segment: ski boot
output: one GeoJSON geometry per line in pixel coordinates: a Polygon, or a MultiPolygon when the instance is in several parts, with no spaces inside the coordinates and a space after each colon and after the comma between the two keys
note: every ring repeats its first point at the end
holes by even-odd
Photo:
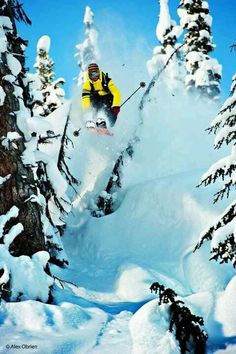
{"type": "Polygon", "coordinates": [[[93,129],[96,128],[96,125],[94,121],[90,120],[86,122],[86,128],[90,129],[93,128],[93,129]]]}
{"type": "Polygon", "coordinates": [[[98,118],[96,122],[96,126],[99,128],[103,128],[107,129],[107,127],[106,120],[102,118],[98,118]]]}

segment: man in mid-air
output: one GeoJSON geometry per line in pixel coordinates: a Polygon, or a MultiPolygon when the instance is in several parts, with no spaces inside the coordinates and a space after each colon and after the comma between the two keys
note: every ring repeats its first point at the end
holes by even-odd
{"type": "Polygon", "coordinates": [[[106,120],[103,118],[97,116],[98,112],[101,110],[105,112],[105,114],[109,121],[109,125],[112,127],[115,123],[118,115],[120,111],[121,100],[121,96],[120,92],[117,87],[114,83],[110,77],[106,74],[101,71],[96,63],[90,63],[88,67],[86,74],[86,80],[83,85],[82,90],[82,107],[84,111],[86,111],[92,108],[95,112],[96,117],[95,122],[90,120],[85,124],[89,128],[95,128],[93,127],[105,128],[107,127],[106,120]]]}

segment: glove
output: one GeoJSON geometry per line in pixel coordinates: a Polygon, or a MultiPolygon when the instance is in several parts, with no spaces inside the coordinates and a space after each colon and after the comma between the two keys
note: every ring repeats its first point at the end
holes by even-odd
{"type": "Polygon", "coordinates": [[[112,111],[113,115],[117,118],[118,115],[120,111],[120,107],[118,106],[114,106],[113,108],[112,106],[112,111]]]}

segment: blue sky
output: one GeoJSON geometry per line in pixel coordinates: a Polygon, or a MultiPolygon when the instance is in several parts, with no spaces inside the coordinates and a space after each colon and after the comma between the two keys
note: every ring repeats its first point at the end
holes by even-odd
{"type": "MultiPolygon", "coordinates": [[[[159,9],[159,0],[122,0],[118,1],[102,0],[92,0],[88,1],[80,0],[23,0],[24,8],[28,15],[32,21],[32,26],[27,26],[23,24],[18,25],[19,31],[21,36],[29,41],[29,46],[27,50],[27,66],[32,70],[33,64],[35,60],[37,40],[44,34],[50,35],[52,41],[50,54],[55,63],[55,71],[57,77],[61,76],[66,79],[66,91],[68,96],[75,81],[72,79],[77,76],[79,71],[74,57],[75,51],[75,45],[84,40],[84,35],[83,18],[86,5],[90,6],[95,16],[95,24],[99,32],[99,37],[106,36],[115,36],[117,45],[122,52],[122,44],[125,40],[126,52],[128,51],[127,47],[133,48],[141,43],[142,51],[142,58],[137,58],[137,62],[142,66],[142,70],[145,70],[145,59],[149,59],[152,55],[152,49],[157,43],[155,32],[158,19],[159,9]]],[[[236,6],[235,0],[208,0],[213,21],[213,25],[212,29],[216,51],[212,54],[223,66],[222,92],[223,96],[227,96],[229,91],[232,76],[236,71],[236,52],[230,52],[230,45],[236,41],[236,35],[234,25],[234,21],[236,6]]],[[[176,9],[179,3],[179,0],[169,0],[170,12],[173,18],[178,21],[178,17],[176,13],[176,9]]],[[[123,59],[128,62],[129,58],[126,53],[123,59]]],[[[108,68],[112,67],[111,62],[108,68]]]]}

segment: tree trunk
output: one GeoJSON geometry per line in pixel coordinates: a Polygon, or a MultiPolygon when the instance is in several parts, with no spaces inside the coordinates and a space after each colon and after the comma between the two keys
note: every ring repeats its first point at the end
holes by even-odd
{"type": "Polygon", "coordinates": [[[0,176],[4,177],[10,174],[10,178],[0,186],[0,215],[6,214],[14,204],[19,210],[19,215],[16,220],[11,219],[5,226],[4,233],[7,233],[10,228],[15,224],[19,222],[23,225],[24,229],[22,233],[16,237],[10,248],[11,253],[15,256],[26,255],[30,256],[36,252],[41,250],[45,250],[45,243],[40,214],[40,205],[27,199],[38,192],[35,185],[33,173],[31,167],[23,164],[21,157],[25,148],[24,144],[25,140],[23,133],[19,129],[17,125],[16,115],[20,108],[19,99],[25,101],[28,94],[28,88],[24,86],[23,82],[24,74],[24,53],[22,49],[22,44],[25,44],[23,40],[17,36],[14,16],[12,10],[14,2],[10,1],[7,2],[0,0],[0,16],[5,16],[9,17],[13,25],[13,31],[6,30],[6,34],[8,42],[8,52],[12,53],[17,60],[22,64],[22,72],[18,75],[13,83],[3,79],[5,75],[12,74],[9,69],[7,61],[6,53],[0,53],[0,83],[6,95],[4,105],[0,106],[0,176]],[[2,140],[10,132],[17,132],[21,137],[19,140],[9,143],[8,147],[2,145],[2,140]],[[17,86],[21,87],[23,91],[22,97],[15,97],[14,90],[17,86]]]}

